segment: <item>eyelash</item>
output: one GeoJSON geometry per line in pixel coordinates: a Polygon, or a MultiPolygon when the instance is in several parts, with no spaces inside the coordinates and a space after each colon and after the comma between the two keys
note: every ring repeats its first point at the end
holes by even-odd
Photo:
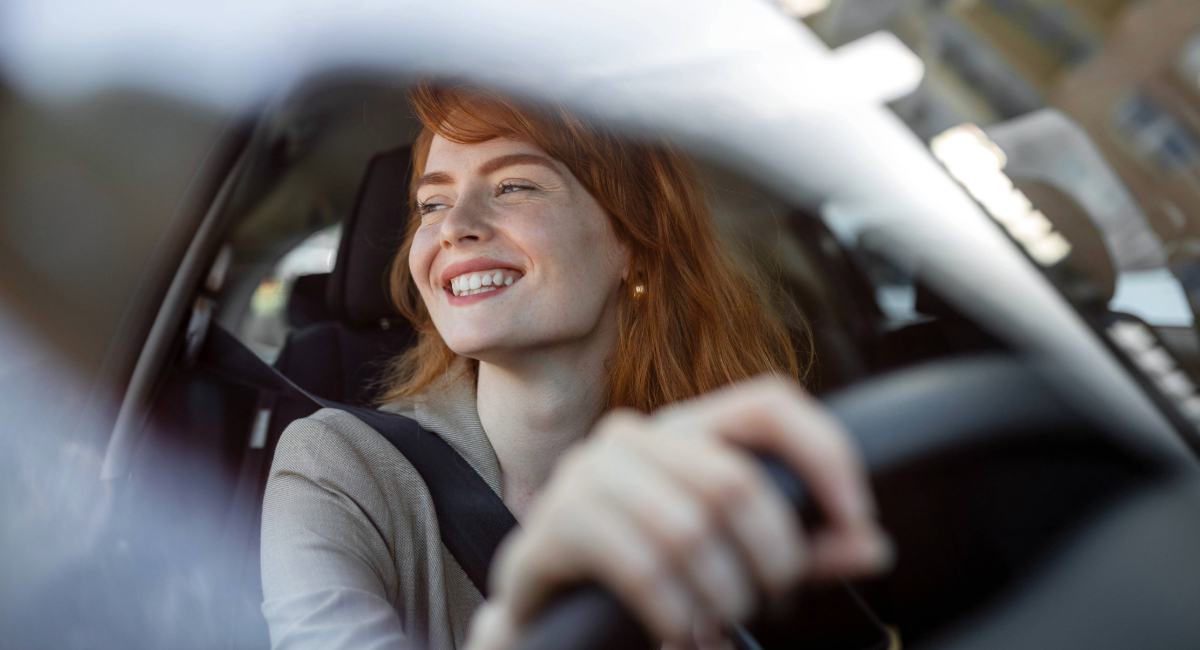
{"type": "Polygon", "coordinates": [[[510,193],[505,190],[515,189],[526,190],[531,190],[535,188],[530,184],[523,184],[512,181],[505,181],[496,186],[495,191],[496,195],[507,193],[510,193]]]}
{"type": "Polygon", "coordinates": [[[433,211],[431,208],[441,204],[432,204],[420,201],[417,201],[417,214],[423,217],[433,211]]]}
{"type": "MultiPolygon", "coordinates": [[[[499,184],[493,188],[495,196],[499,196],[503,194],[512,193],[510,190],[531,190],[536,189],[530,184],[522,184],[512,181],[506,181],[499,184]]],[[[430,203],[419,201],[417,203],[417,211],[420,216],[425,216],[433,212],[436,207],[444,205],[439,203],[430,203]]]]}

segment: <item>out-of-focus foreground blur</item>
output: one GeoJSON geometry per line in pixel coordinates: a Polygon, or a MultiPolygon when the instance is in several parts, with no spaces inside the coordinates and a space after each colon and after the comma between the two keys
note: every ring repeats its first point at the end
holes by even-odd
{"type": "MultiPolygon", "coordinates": [[[[768,2],[397,3],[255,3],[258,7],[13,0],[0,13],[0,646],[17,648],[268,647],[257,609],[256,498],[277,432],[299,413],[232,390],[204,365],[205,331],[218,325],[286,374],[317,324],[394,352],[408,343],[377,294],[365,311],[327,286],[331,273],[370,283],[380,276],[337,267],[371,255],[345,237],[348,220],[364,225],[373,178],[398,179],[414,129],[404,90],[420,75],[465,76],[533,99],[553,95],[636,136],[648,129],[666,133],[697,159],[723,229],[805,317],[794,330],[818,355],[810,390],[828,396],[925,363],[1001,353],[1030,362],[1075,414],[1107,432],[1133,470],[1089,475],[1104,496],[1167,467],[1191,478],[1200,420],[1200,352],[1194,315],[1200,307],[1200,4],[1193,0],[784,0],[768,2]]],[[[1152,620],[1161,637],[1125,622],[1061,634],[1042,619],[1091,606],[1049,589],[1056,607],[1029,604],[1016,585],[1035,583],[1051,549],[1085,530],[1053,521],[1092,522],[1104,498],[1064,508],[1038,531],[1006,491],[988,506],[1008,512],[1014,546],[996,545],[958,609],[941,602],[883,617],[918,647],[1183,647],[1200,644],[1189,588],[1159,581],[1161,575],[1195,576],[1200,500],[1183,498],[1170,529],[1120,538],[1132,566],[1134,594],[1176,627],[1152,620]],[[977,629],[968,624],[1001,609],[1007,618],[977,629]]],[[[889,515],[897,528],[970,539],[967,523],[904,502],[889,515]]],[[[347,353],[345,401],[362,400],[366,363],[347,353]]],[[[1082,465],[1071,457],[1045,474],[1045,490],[1064,495],[1056,481],[1082,465]]],[[[952,403],[942,419],[951,421],[972,404],[952,403]]],[[[996,480],[989,498],[1024,483],[996,480]]],[[[892,601],[922,598],[890,584],[892,601]]],[[[342,364],[331,362],[315,374],[341,377],[342,364]]],[[[926,595],[949,587],[902,582],[926,595]]],[[[403,200],[382,191],[397,220],[403,200]]]]}

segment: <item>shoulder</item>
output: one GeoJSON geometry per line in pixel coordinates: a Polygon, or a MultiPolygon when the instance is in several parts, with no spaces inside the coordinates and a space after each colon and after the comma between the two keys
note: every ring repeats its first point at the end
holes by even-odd
{"type": "Polygon", "coordinates": [[[431,556],[440,557],[439,534],[431,497],[414,468],[382,436],[347,411],[324,409],[288,424],[279,441],[264,494],[261,527],[261,565],[266,614],[272,619],[272,634],[302,618],[329,624],[335,601],[341,609],[352,601],[365,608],[363,595],[376,596],[403,611],[420,605],[412,600],[416,584],[432,572],[419,562],[431,556]]]}
{"type": "MultiPolygon", "coordinates": [[[[417,470],[386,438],[351,413],[337,409],[324,409],[289,424],[278,443],[264,499],[261,552],[264,592],[272,606],[296,595],[345,593],[348,589],[376,594],[393,605],[407,630],[426,629],[446,598],[478,605],[480,597],[443,546],[431,494],[417,470]],[[448,565],[456,573],[446,574],[448,565]]],[[[264,611],[281,621],[287,616],[264,606],[264,611]]],[[[401,409],[382,409],[412,417],[401,409]]],[[[455,624],[465,628],[467,617],[455,624]]]]}
{"type": "Polygon", "coordinates": [[[310,416],[293,421],[284,431],[277,446],[268,481],[268,493],[273,484],[281,486],[298,479],[349,497],[373,519],[392,519],[391,515],[414,516],[425,520],[424,511],[432,508],[432,502],[418,472],[404,456],[378,432],[350,413],[338,409],[324,408],[310,416]]]}
{"type": "Polygon", "coordinates": [[[286,466],[292,470],[324,474],[342,467],[353,467],[370,466],[381,460],[394,462],[400,455],[379,433],[348,412],[331,408],[324,408],[307,417],[295,420],[286,427],[277,445],[273,467],[286,466]]]}

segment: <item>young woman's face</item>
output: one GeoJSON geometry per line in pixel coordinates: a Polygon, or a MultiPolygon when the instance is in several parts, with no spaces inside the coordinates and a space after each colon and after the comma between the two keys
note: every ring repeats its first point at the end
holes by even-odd
{"type": "Polygon", "coordinates": [[[469,146],[433,137],[425,170],[415,186],[421,221],[409,255],[410,270],[437,329],[449,347],[458,354],[487,361],[510,352],[580,342],[616,325],[616,305],[627,262],[626,248],[617,241],[605,211],[564,166],[529,143],[499,138],[469,146]]]}

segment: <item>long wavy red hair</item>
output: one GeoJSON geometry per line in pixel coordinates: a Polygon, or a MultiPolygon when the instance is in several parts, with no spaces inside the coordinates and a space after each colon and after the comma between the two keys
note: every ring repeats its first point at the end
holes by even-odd
{"type": "MultiPolygon", "coordinates": [[[[430,144],[435,134],[457,143],[475,144],[499,137],[528,141],[567,167],[610,216],[616,236],[631,250],[631,273],[619,307],[619,343],[610,360],[605,402],[609,408],[628,407],[645,412],[766,371],[802,379],[810,364],[806,354],[803,360],[768,288],[750,267],[741,264],[719,234],[694,167],[666,142],[635,141],[615,136],[612,132],[555,104],[522,105],[491,90],[471,85],[420,84],[411,92],[411,102],[423,127],[413,146],[413,180],[424,174],[430,144]],[[639,295],[633,291],[636,284],[645,288],[639,295]]],[[[419,222],[413,200],[404,244],[392,265],[390,283],[393,302],[418,331],[418,343],[391,364],[380,404],[416,395],[456,367],[457,356],[442,340],[410,276],[408,254],[419,222]]],[[[807,331],[799,320],[797,332],[807,344],[807,331]]]]}

